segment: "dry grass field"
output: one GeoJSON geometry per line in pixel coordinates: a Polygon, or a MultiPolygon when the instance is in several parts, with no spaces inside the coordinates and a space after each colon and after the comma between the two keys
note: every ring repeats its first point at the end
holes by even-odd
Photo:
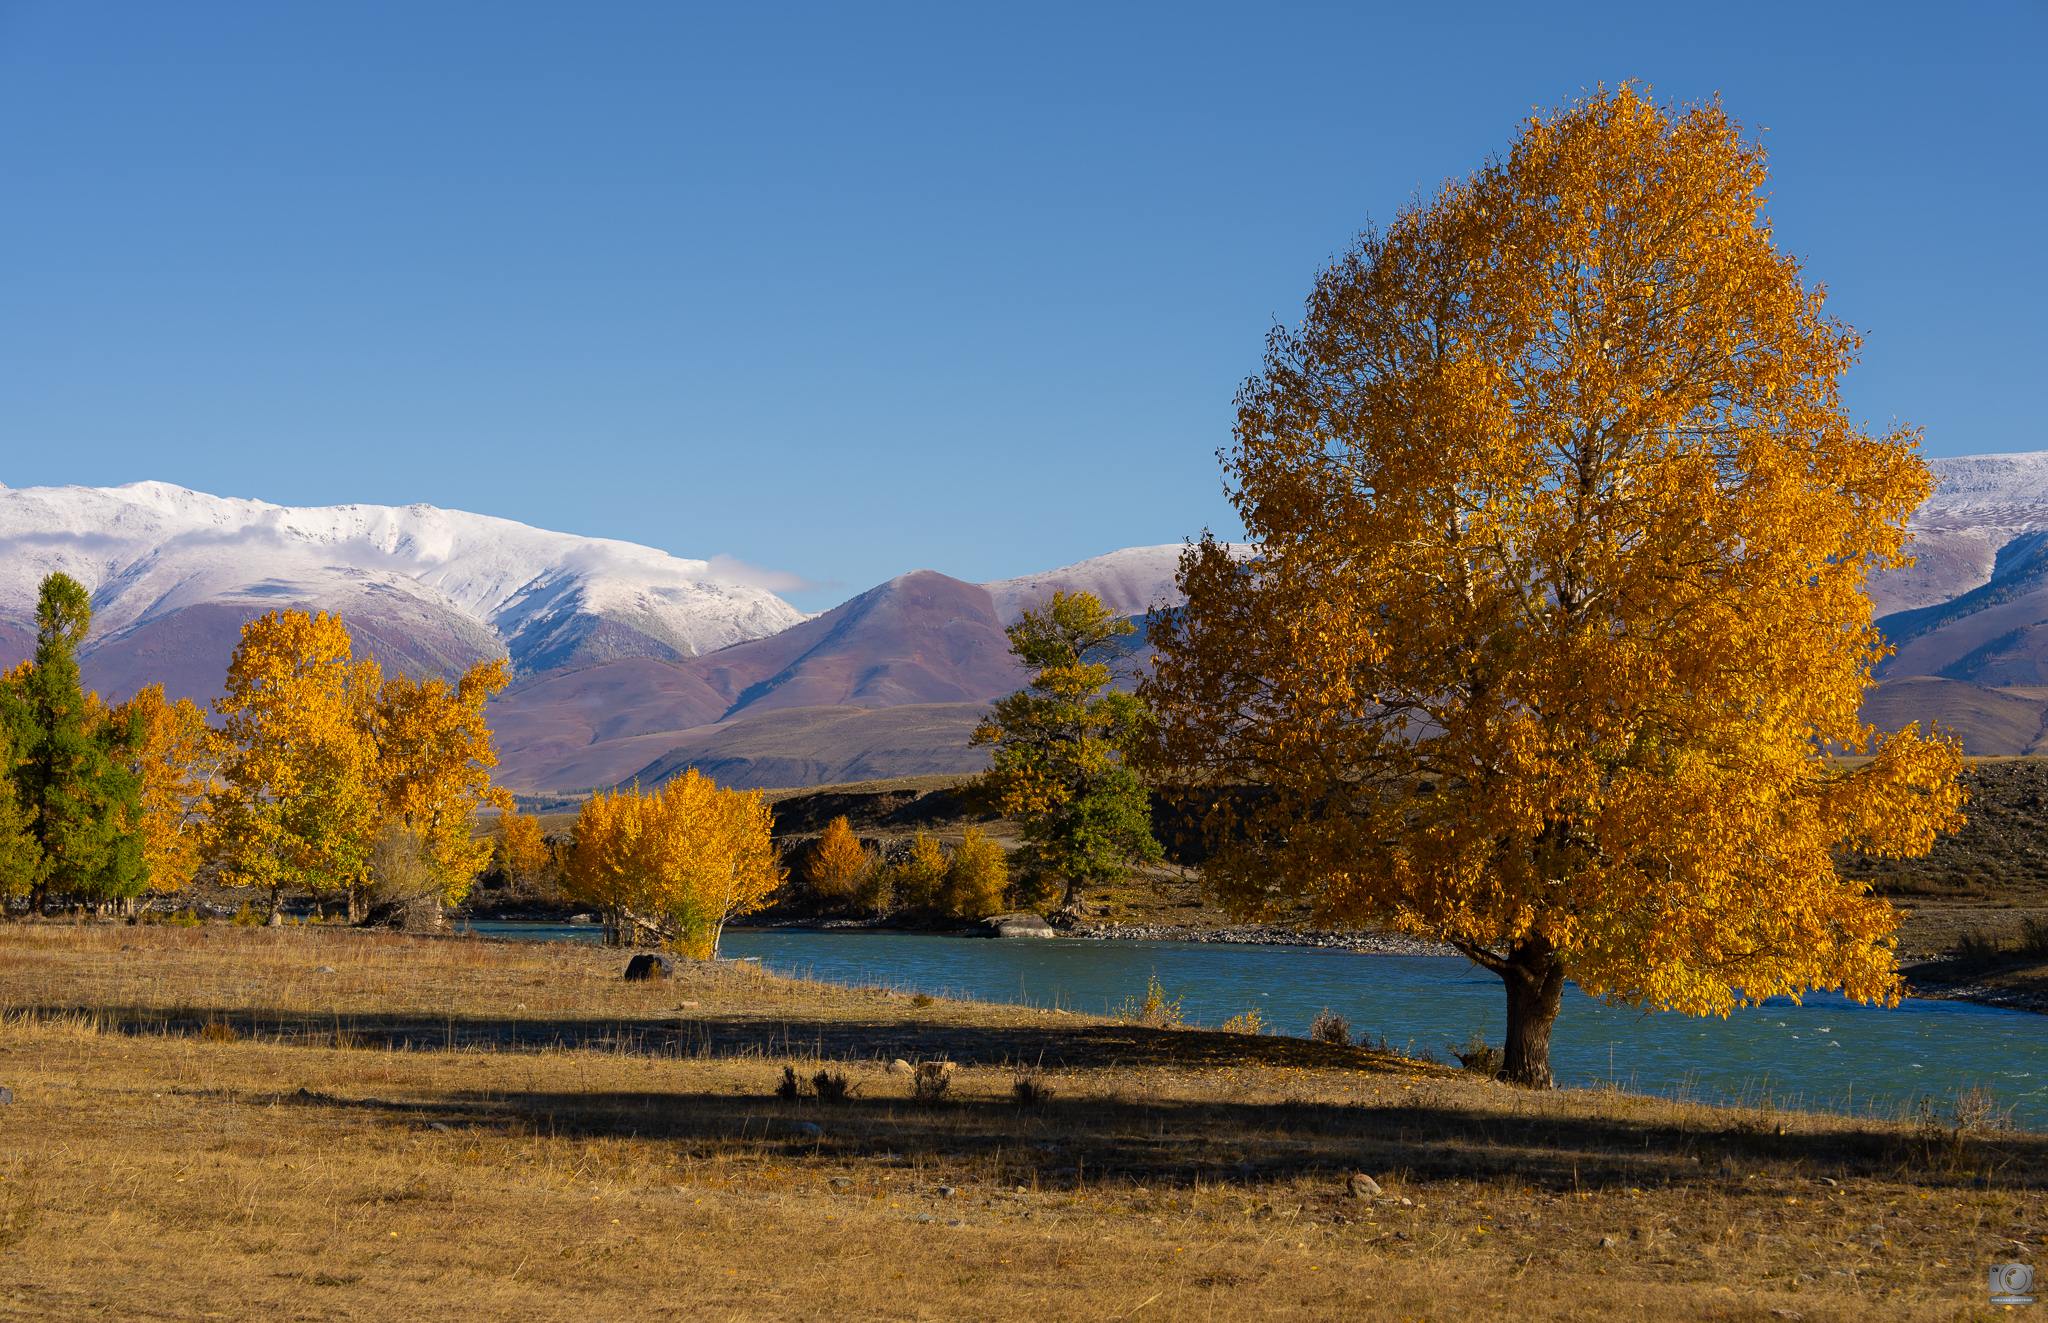
{"type": "Polygon", "coordinates": [[[1834,1320],[1987,1318],[1985,1266],[2042,1252],[2048,1137],[1999,1130],[1983,1115],[1880,1121],[1579,1092],[1533,1095],[1395,1057],[1291,1039],[1244,1037],[786,981],[733,966],[691,969],[669,983],[623,984],[618,951],[323,930],[22,924],[0,929],[0,1131],[0,1313],[47,1318],[620,1320],[637,1319],[1608,1319],[1834,1320]],[[776,1098],[784,1070],[847,1077],[850,1099],[776,1098]],[[944,1095],[920,1100],[887,1061],[957,1062],[944,1095]],[[1352,1171],[1377,1177],[1379,1198],[1348,1194],[1352,1171]],[[1020,1101],[1019,1080],[1051,1096],[1020,1101]]]}

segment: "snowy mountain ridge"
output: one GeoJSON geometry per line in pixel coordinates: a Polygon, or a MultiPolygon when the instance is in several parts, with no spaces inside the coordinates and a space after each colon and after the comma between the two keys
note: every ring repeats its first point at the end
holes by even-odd
{"type": "Polygon", "coordinates": [[[525,671],[632,652],[687,657],[784,630],[804,617],[734,564],[680,558],[639,544],[546,531],[504,519],[423,505],[296,507],[213,496],[158,481],[110,487],[0,488],[0,615],[31,623],[38,584],[49,572],[63,570],[92,592],[96,614],[93,648],[100,649],[198,606],[229,607],[242,619],[285,604],[332,610],[351,620],[388,615],[395,629],[425,628],[428,652],[509,656],[525,671]]]}

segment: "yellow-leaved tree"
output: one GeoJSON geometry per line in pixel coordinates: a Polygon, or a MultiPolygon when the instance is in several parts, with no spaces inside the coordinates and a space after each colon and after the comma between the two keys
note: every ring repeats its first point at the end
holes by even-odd
{"type": "Polygon", "coordinates": [[[260,885],[270,888],[273,914],[287,885],[360,896],[368,878],[371,852],[383,825],[382,797],[375,782],[377,751],[368,720],[382,678],[374,659],[353,660],[351,641],[339,617],[281,610],[247,623],[230,664],[223,695],[212,706],[225,719],[220,734],[228,747],[216,787],[209,792],[204,852],[220,864],[230,885],[260,885]]]}
{"type": "Polygon", "coordinates": [[[516,888],[531,886],[545,879],[555,866],[554,852],[547,840],[538,819],[509,808],[501,813],[494,833],[495,861],[510,885],[516,888]]]}
{"type": "Polygon", "coordinates": [[[832,819],[805,862],[804,875],[815,895],[825,900],[846,902],[858,899],[865,881],[878,864],[876,856],[865,848],[852,830],[844,815],[832,819]]]}
{"type": "Polygon", "coordinates": [[[401,673],[385,681],[367,712],[368,731],[378,754],[374,771],[384,832],[396,831],[416,843],[432,893],[442,904],[459,902],[493,855],[492,838],[471,833],[477,809],[488,803],[509,814],[514,806],[508,793],[490,786],[490,773],[497,760],[483,712],[485,704],[509,682],[503,659],[493,659],[475,664],[453,684],[439,677],[417,682],[401,673]]]}
{"type": "Polygon", "coordinates": [[[586,799],[575,828],[575,847],[565,871],[564,890],[574,898],[600,906],[605,911],[608,937],[615,941],[644,924],[663,931],[672,945],[693,958],[715,958],[726,921],[761,909],[784,878],[771,837],[772,811],[758,792],[721,789],[691,768],[648,794],[635,788],[591,795],[586,799]]]}
{"type": "Polygon", "coordinates": [[[367,917],[374,887],[395,905],[459,901],[491,855],[491,840],[471,834],[475,810],[485,802],[509,809],[510,797],[489,784],[495,757],[483,704],[507,683],[502,660],[479,662],[453,684],[437,677],[421,682],[399,673],[386,680],[374,658],[355,659],[344,623],[336,616],[287,610],[268,614],[246,625],[215,711],[226,719],[218,737],[225,750],[215,787],[208,795],[204,853],[220,862],[230,884],[270,886],[274,913],[284,886],[346,894],[351,922],[367,917]]]}
{"type": "Polygon", "coordinates": [[[1774,241],[1762,205],[1766,161],[1716,104],[1667,110],[1626,85],[1526,123],[1508,156],[1404,211],[1321,274],[1301,326],[1272,333],[1265,371],[1244,385],[1227,471],[1255,553],[1241,560],[1207,537],[1182,558],[1186,605],[1152,622],[1158,665],[1140,691],[1160,719],[1146,761],[1182,801],[1210,804],[1207,881],[1238,914],[1276,914],[1306,899],[1317,923],[1377,923],[1449,943],[1506,984],[1506,1076],[1547,1087],[1550,1038],[1565,982],[1634,1005],[1713,1015],[1758,998],[1825,987],[1889,1004],[1899,996],[1891,907],[1836,871],[1837,851],[1917,855],[1959,823],[1958,748],[1914,731],[1879,738],[1857,718],[1872,666],[1885,652],[1861,587],[1872,570],[1902,563],[1903,521],[1931,488],[1913,432],[1872,435],[1851,423],[1836,390],[1860,343],[1774,241]]]}

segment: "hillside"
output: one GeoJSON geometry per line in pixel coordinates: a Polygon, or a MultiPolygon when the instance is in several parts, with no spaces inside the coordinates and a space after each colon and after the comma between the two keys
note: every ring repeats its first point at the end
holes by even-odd
{"type": "Polygon", "coordinates": [[[579,789],[621,781],[658,765],[663,777],[689,764],[663,760],[672,750],[690,748],[725,761],[786,760],[798,754],[790,740],[795,729],[836,730],[830,750],[809,759],[827,780],[977,769],[980,758],[967,759],[964,742],[984,703],[1022,686],[1024,674],[1011,657],[987,589],[929,571],[900,576],[785,632],[680,664],[633,658],[535,680],[503,694],[488,711],[501,751],[500,781],[520,791],[579,789]],[[930,734],[906,734],[925,718],[903,722],[828,720],[760,724],[761,714],[792,710],[883,709],[937,704],[964,710],[923,729],[960,727],[961,748],[939,762],[930,734]],[[855,776],[827,774],[859,764],[862,753],[844,743],[861,731],[902,755],[902,763],[860,768],[855,776]]]}

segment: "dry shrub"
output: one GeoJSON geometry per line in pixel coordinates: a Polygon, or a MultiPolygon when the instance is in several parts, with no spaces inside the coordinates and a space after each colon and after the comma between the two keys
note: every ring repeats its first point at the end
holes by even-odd
{"type": "Polygon", "coordinates": [[[1012,1096],[1017,1105],[1029,1107],[1041,1106],[1050,1102],[1055,1097],[1055,1089],[1038,1076],[1024,1075],[1016,1078],[1012,1085],[1012,1096]]]}
{"type": "Polygon", "coordinates": [[[1469,1073],[1493,1079],[1505,1068],[1505,1053],[1503,1049],[1487,1044],[1481,1036],[1475,1032],[1470,1035],[1463,1050],[1454,1046],[1449,1049],[1469,1073]]]}
{"type": "Polygon", "coordinates": [[[1311,1039],[1341,1047],[1350,1047],[1352,1042],[1348,1020],[1325,1007],[1316,1016],[1311,1025],[1309,1035],[1311,1039]]]}
{"type": "Polygon", "coordinates": [[[913,1096],[920,1103],[932,1104],[941,1101],[950,1089],[954,1067],[950,1061],[924,1061],[916,1067],[912,1082],[913,1096]]]}
{"type": "Polygon", "coordinates": [[[835,1073],[822,1070],[813,1076],[811,1083],[820,1102],[830,1105],[845,1103],[858,1090],[858,1086],[851,1084],[844,1073],[835,1073]]]}
{"type": "Polygon", "coordinates": [[[204,1040],[219,1043],[230,1043],[238,1041],[242,1036],[239,1030],[230,1023],[210,1021],[201,1028],[200,1035],[204,1040]]]}
{"type": "Polygon", "coordinates": [[[1224,1021],[1220,1027],[1222,1032],[1252,1035],[1259,1035],[1267,1028],[1267,1024],[1258,1008],[1251,1008],[1224,1021]]]}
{"type": "Polygon", "coordinates": [[[785,1101],[796,1101],[801,1095],[802,1090],[800,1082],[793,1067],[784,1066],[782,1078],[775,1087],[775,1096],[785,1101]]]}
{"type": "Polygon", "coordinates": [[[934,1005],[934,999],[927,994],[919,993],[912,998],[912,1004],[919,1008],[926,1008],[934,1005]]]}

